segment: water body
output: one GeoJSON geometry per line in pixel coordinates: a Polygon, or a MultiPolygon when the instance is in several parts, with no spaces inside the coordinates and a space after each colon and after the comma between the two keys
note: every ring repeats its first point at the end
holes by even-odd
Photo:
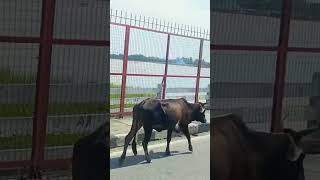
{"type": "MultiPolygon", "coordinates": [[[[128,64],[128,74],[144,74],[163,75],[165,70],[165,64],[152,63],[148,62],[130,61],[129,59],[128,64]]],[[[127,86],[133,87],[148,88],[156,88],[162,81],[163,77],[156,77],[134,76],[127,76],[127,86]]],[[[196,84],[196,78],[180,78],[167,77],[167,88],[195,88],[196,84]]],[[[196,76],[197,74],[197,67],[186,66],[180,65],[170,65],[169,63],[168,70],[168,74],[173,75],[196,76]]],[[[111,59],[110,62],[110,73],[122,73],[123,60],[111,59]]],[[[210,78],[202,78],[200,81],[200,88],[207,88],[210,82],[210,78]]],[[[121,76],[112,75],[110,79],[111,83],[117,84],[121,85],[121,76]]],[[[210,76],[210,68],[201,68],[201,76],[210,76]]]]}

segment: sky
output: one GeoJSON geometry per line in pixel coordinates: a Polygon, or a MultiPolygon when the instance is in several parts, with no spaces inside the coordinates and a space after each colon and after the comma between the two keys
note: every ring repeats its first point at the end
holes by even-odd
{"type": "MultiPolygon", "coordinates": [[[[210,0],[136,0],[111,0],[111,10],[120,10],[138,15],[165,20],[166,22],[170,22],[187,25],[204,29],[209,31],[210,25],[210,0]]],[[[132,29],[130,35],[129,54],[142,54],[146,56],[149,56],[165,58],[167,36],[163,34],[132,29]]],[[[184,57],[191,57],[194,59],[198,58],[199,54],[200,41],[192,39],[173,36],[170,45],[169,58],[184,57]]],[[[123,53],[124,41],[124,36],[125,28],[113,25],[112,24],[110,33],[111,39],[111,53],[118,54],[123,53]]],[[[209,42],[205,41],[203,53],[203,57],[206,61],[210,61],[209,56],[209,42]]]]}
{"type": "Polygon", "coordinates": [[[179,23],[180,24],[185,24],[209,30],[210,26],[210,0],[111,0],[111,9],[127,11],[129,13],[151,17],[158,18],[162,20],[179,23]]]}

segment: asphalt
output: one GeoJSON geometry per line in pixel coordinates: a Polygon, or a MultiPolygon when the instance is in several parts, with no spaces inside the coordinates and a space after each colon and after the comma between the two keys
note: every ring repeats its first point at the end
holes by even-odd
{"type": "Polygon", "coordinates": [[[320,155],[307,155],[304,161],[305,175],[306,180],[319,180],[320,178],[320,155]]]}
{"type": "MultiPolygon", "coordinates": [[[[210,179],[210,141],[209,132],[205,133],[201,133],[196,136],[191,136],[191,139],[194,150],[192,153],[189,152],[186,138],[184,136],[175,138],[172,140],[170,148],[172,153],[171,156],[166,156],[164,153],[166,145],[166,141],[162,140],[155,142],[150,142],[148,147],[152,160],[151,164],[145,163],[143,151],[141,145],[138,144],[138,155],[133,157],[131,146],[128,147],[127,156],[122,166],[119,167],[118,160],[122,152],[122,147],[111,149],[110,172],[110,178],[113,180],[147,180],[151,179],[160,180],[173,179],[171,180],[180,179],[188,180],[195,179],[203,180],[210,179]]],[[[320,180],[320,155],[307,155],[304,161],[305,174],[306,180],[320,180]]]]}
{"type": "Polygon", "coordinates": [[[185,137],[179,137],[172,139],[170,146],[171,155],[167,157],[164,153],[166,146],[166,141],[159,141],[153,144],[152,143],[148,146],[152,161],[151,163],[146,163],[144,159],[144,154],[141,145],[138,145],[138,156],[133,156],[130,145],[127,152],[127,156],[122,166],[119,166],[118,160],[122,152],[122,148],[118,148],[111,151],[110,169],[110,179],[113,180],[166,180],[170,179],[173,180],[177,179],[190,180],[210,180],[210,138],[209,133],[202,133],[200,136],[191,136],[191,140],[193,147],[193,152],[191,153],[188,149],[188,144],[185,137]]]}

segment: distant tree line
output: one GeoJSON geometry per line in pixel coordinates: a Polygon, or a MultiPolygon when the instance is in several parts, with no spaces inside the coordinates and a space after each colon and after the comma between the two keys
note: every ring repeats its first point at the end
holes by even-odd
{"type": "MultiPolygon", "coordinates": [[[[164,58],[154,57],[147,57],[141,54],[132,54],[134,55],[129,55],[128,58],[131,62],[132,61],[151,62],[154,63],[165,64],[165,60],[164,58]]],[[[168,64],[178,65],[191,66],[197,67],[198,65],[199,60],[198,59],[194,59],[191,57],[188,58],[184,57],[180,57],[182,58],[169,59],[168,64]]],[[[110,58],[113,59],[120,59],[122,60],[124,56],[123,54],[110,54],[110,58]]],[[[202,59],[201,67],[206,68],[210,68],[210,63],[203,60],[202,59]]]]}
{"type": "MultiPolygon", "coordinates": [[[[213,10],[217,11],[228,12],[240,13],[238,12],[245,12],[245,14],[259,15],[268,16],[275,16],[277,17],[281,15],[282,9],[282,0],[211,0],[211,3],[219,5],[213,10]],[[240,10],[249,10],[247,11],[238,11],[240,10]]],[[[316,3],[315,1],[299,0],[294,0],[292,8],[293,8],[291,16],[293,19],[316,20],[320,20],[320,3],[316,3]]]]}
{"type": "Polygon", "coordinates": [[[266,10],[281,11],[282,5],[282,1],[280,0],[238,0],[238,3],[241,8],[250,9],[262,10],[266,10]]]}

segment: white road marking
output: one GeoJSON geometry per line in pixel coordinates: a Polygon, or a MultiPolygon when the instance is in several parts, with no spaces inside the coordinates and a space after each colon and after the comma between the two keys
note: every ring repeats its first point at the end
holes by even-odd
{"type": "MultiPolygon", "coordinates": [[[[162,147],[166,146],[167,143],[165,141],[164,143],[148,145],[148,150],[150,150],[154,148],[162,147]]],[[[196,141],[208,138],[210,138],[210,134],[206,135],[196,137],[192,137],[191,139],[192,141],[196,141]]],[[[123,149],[120,150],[115,152],[110,153],[110,158],[119,157],[122,153],[123,149]]],[[[187,142],[186,141],[186,139],[180,139],[178,140],[174,140],[170,142],[170,146],[174,144],[183,143],[187,142]]],[[[143,147],[137,147],[137,151],[142,151],[143,149],[143,147]]],[[[129,151],[129,148],[128,149],[129,151]]]]}

